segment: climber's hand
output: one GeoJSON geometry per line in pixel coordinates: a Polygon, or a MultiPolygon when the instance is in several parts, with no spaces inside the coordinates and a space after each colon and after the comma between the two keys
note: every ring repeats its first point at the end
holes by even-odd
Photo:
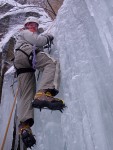
{"type": "Polygon", "coordinates": [[[52,42],[54,38],[53,35],[49,34],[46,34],[47,38],[49,42],[52,42]]]}
{"type": "Polygon", "coordinates": [[[53,41],[54,37],[52,35],[48,35],[49,40],[52,41],[53,41]]]}

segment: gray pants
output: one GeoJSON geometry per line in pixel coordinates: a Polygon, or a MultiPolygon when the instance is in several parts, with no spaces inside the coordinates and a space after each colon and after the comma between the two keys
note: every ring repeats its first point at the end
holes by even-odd
{"type": "MultiPolygon", "coordinates": [[[[19,90],[17,107],[18,109],[18,118],[20,122],[23,122],[30,119],[33,119],[33,109],[31,105],[31,101],[32,101],[36,92],[36,85],[35,74],[32,72],[27,72],[29,73],[25,73],[19,74],[18,79],[18,86],[19,90]]],[[[54,89],[58,90],[59,86],[59,82],[60,66],[58,62],[49,55],[44,52],[39,52],[36,57],[37,57],[36,68],[44,73],[42,73],[41,81],[39,87],[39,89],[54,89]]],[[[20,51],[17,51],[15,54],[15,58],[14,62],[15,66],[17,69],[22,68],[29,68],[31,67],[28,60],[27,56],[20,51]]]]}

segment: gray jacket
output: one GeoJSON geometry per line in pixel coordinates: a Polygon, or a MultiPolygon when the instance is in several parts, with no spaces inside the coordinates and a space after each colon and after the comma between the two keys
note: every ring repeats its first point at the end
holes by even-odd
{"type": "MultiPolygon", "coordinates": [[[[45,46],[47,44],[48,40],[47,36],[51,35],[50,36],[52,35],[48,34],[44,34],[46,35],[42,34],[34,33],[28,30],[23,30],[17,35],[16,40],[15,50],[14,57],[15,55],[14,63],[16,68],[23,68],[27,67],[27,68],[31,66],[29,66],[29,62],[30,61],[26,61],[26,56],[23,52],[17,50],[17,49],[21,49],[23,51],[28,55],[30,56],[30,55],[34,48],[33,46],[35,45],[36,46],[35,49],[37,51],[43,51],[43,46],[45,46]]],[[[28,57],[27,59],[28,60],[28,57]]]]}
{"type": "Polygon", "coordinates": [[[24,30],[20,31],[20,32],[17,37],[16,40],[15,50],[17,49],[21,49],[26,51],[27,53],[26,49],[31,49],[32,52],[33,46],[34,44],[37,48],[38,49],[43,50],[43,45],[44,47],[47,43],[47,36],[51,34],[44,34],[34,33],[26,29],[27,30],[24,30]]]}

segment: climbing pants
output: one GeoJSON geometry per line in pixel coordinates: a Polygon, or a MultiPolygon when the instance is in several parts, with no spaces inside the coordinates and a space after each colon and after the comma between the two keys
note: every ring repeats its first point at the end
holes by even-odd
{"type": "MultiPolygon", "coordinates": [[[[31,105],[31,101],[32,101],[36,92],[36,86],[35,73],[33,72],[25,72],[27,73],[22,73],[18,75],[18,82],[19,92],[18,97],[17,108],[18,118],[20,122],[24,122],[29,119],[33,121],[33,109],[31,105]]],[[[44,52],[38,52],[36,56],[36,69],[37,69],[42,72],[42,76],[40,82],[40,83],[38,86],[39,90],[42,89],[54,89],[58,90],[59,86],[60,67],[59,63],[53,58],[48,54],[44,52]]],[[[31,66],[26,55],[20,51],[18,51],[15,53],[15,57],[14,64],[17,69],[24,68],[31,68],[31,66]]],[[[31,125],[31,127],[33,123],[32,121],[31,125]]]]}

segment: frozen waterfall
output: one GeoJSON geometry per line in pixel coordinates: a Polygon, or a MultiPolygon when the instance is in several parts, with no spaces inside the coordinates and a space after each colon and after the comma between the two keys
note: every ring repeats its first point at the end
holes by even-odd
{"type": "MultiPolygon", "coordinates": [[[[35,123],[33,127],[33,131],[36,136],[37,141],[37,145],[32,150],[97,150],[113,150],[113,83],[113,1],[111,0],[107,1],[103,0],[64,0],[64,2],[58,13],[54,26],[53,32],[55,37],[53,49],[52,53],[55,57],[59,59],[61,67],[61,84],[59,97],[63,99],[68,107],[63,114],[57,111],[52,112],[48,110],[43,110],[41,112],[35,108],[35,123]]],[[[5,122],[1,116],[1,108],[0,113],[0,121],[5,122]]],[[[2,133],[0,128],[0,137],[2,133]]],[[[7,148],[3,150],[11,150],[7,148]]],[[[6,144],[8,147],[8,140],[6,144]]],[[[10,132],[12,134],[12,128],[10,132]]],[[[0,140],[1,143],[1,137],[0,140]]]]}
{"type": "Polygon", "coordinates": [[[63,6],[60,10],[57,18],[56,25],[56,35],[57,47],[59,54],[59,58],[61,66],[62,74],[62,79],[63,91],[62,93],[68,108],[61,117],[61,126],[63,135],[63,139],[67,149],[65,150],[75,150],[73,149],[82,150],[113,150],[113,144],[112,142],[113,138],[113,116],[113,91],[112,93],[113,85],[113,15],[113,10],[112,12],[113,5],[113,1],[106,2],[103,0],[96,1],[92,0],[76,0],[68,1],[70,0],[65,0],[63,6]]]}

